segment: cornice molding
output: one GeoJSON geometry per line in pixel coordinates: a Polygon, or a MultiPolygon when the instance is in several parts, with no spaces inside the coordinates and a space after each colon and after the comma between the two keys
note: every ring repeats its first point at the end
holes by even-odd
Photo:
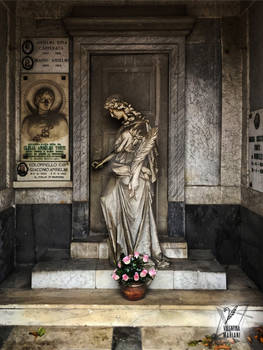
{"type": "Polygon", "coordinates": [[[187,16],[178,16],[172,17],[169,17],[99,17],[68,17],[63,20],[68,33],[73,36],[84,36],[89,35],[93,32],[107,32],[111,31],[116,33],[121,32],[147,32],[149,36],[153,32],[163,32],[167,35],[185,36],[189,34],[192,29],[195,19],[187,16]]]}

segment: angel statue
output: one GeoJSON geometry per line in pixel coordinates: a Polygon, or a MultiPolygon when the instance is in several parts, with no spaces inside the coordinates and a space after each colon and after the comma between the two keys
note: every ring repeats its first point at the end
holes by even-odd
{"type": "Polygon", "coordinates": [[[112,257],[115,264],[122,253],[128,255],[137,252],[148,255],[154,263],[160,267],[170,265],[164,257],[163,257],[158,238],[157,229],[152,208],[152,195],[151,184],[155,182],[158,170],[156,160],[158,154],[156,145],[156,141],[158,134],[158,128],[151,128],[148,120],[144,118],[142,114],[138,112],[128,103],[124,101],[117,95],[107,97],[104,108],[110,112],[111,117],[118,119],[122,124],[116,135],[114,150],[103,159],[93,161],[92,166],[95,170],[102,167],[108,162],[110,162],[113,175],[107,185],[101,197],[101,205],[109,235],[112,257]]]}

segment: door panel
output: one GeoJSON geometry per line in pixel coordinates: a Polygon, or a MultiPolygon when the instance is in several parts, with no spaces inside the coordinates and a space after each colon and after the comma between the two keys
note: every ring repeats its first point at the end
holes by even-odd
{"type": "MultiPolygon", "coordinates": [[[[106,98],[114,94],[119,94],[138,111],[142,112],[144,116],[150,120],[151,125],[159,127],[158,145],[159,155],[158,163],[159,167],[158,181],[154,187],[155,193],[155,200],[154,202],[158,232],[164,234],[167,232],[167,179],[168,135],[168,56],[165,54],[146,54],[129,54],[91,55],[91,110],[90,143],[91,160],[101,159],[111,152],[113,148],[116,132],[120,126],[120,122],[110,117],[108,112],[103,108],[106,98]]],[[[90,230],[94,232],[107,232],[100,204],[100,196],[108,181],[110,176],[110,168],[106,166],[104,169],[97,171],[91,170],[90,177],[90,230]]]]}

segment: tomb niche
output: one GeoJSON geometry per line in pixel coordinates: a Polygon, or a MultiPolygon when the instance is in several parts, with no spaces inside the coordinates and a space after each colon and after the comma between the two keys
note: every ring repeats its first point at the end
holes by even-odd
{"type": "MultiPolygon", "coordinates": [[[[207,261],[187,260],[188,254],[185,236],[185,217],[184,170],[185,148],[184,134],[185,124],[185,41],[193,26],[195,20],[187,16],[183,6],[139,7],[132,6],[118,7],[77,7],[73,9],[72,16],[64,19],[64,23],[73,40],[73,166],[72,238],[71,247],[71,258],[87,259],[79,268],[78,277],[72,278],[67,287],[59,276],[59,270],[55,271],[57,278],[50,281],[37,274],[42,268],[37,265],[33,273],[32,286],[36,288],[42,287],[65,288],[115,288],[115,283],[111,280],[110,265],[105,264],[105,259],[109,259],[111,251],[108,239],[109,235],[100,204],[100,198],[110,176],[110,167],[105,167],[99,172],[92,170],[100,164],[93,162],[110,153],[114,147],[114,139],[120,125],[109,117],[109,110],[103,108],[107,97],[118,94],[144,116],[152,127],[160,131],[156,141],[159,153],[158,164],[159,171],[154,189],[155,195],[152,206],[156,220],[158,238],[163,254],[169,258],[177,258],[176,263],[161,269],[150,288],[179,289],[226,289],[226,273],[215,260],[207,261]]],[[[76,271],[77,261],[72,268],[72,260],[63,264],[63,269],[76,271]]]]}

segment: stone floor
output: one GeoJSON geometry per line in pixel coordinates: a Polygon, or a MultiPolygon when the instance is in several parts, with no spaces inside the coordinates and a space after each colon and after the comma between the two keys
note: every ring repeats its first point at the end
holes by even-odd
{"type": "Polygon", "coordinates": [[[5,281],[0,286],[0,350],[95,350],[99,349],[124,350],[203,350],[204,346],[199,345],[195,347],[188,346],[188,341],[202,339],[205,335],[215,333],[220,319],[218,309],[227,306],[239,305],[241,311],[245,308],[247,313],[242,328],[240,341],[232,346],[232,350],[263,349],[263,347],[255,343],[251,347],[247,342],[245,336],[251,332],[251,327],[256,327],[263,324],[263,295],[238,267],[231,265],[228,269],[228,290],[223,291],[149,290],[145,299],[135,302],[130,302],[122,298],[118,290],[31,290],[30,285],[31,267],[21,268],[16,271],[5,281]],[[40,326],[45,328],[47,334],[36,339],[28,333],[36,331],[40,326]]]}
{"type": "MultiPolygon", "coordinates": [[[[107,327],[72,327],[68,328],[50,327],[45,327],[45,335],[38,337],[35,341],[35,337],[28,333],[36,331],[39,327],[0,327],[0,349],[3,350],[96,350],[188,350],[192,349],[201,350],[205,347],[202,344],[195,347],[187,346],[190,341],[201,338],[208,334],[212,334],[215,330],[211,328],[171,327],[159,327],[155,328],[151,327],[134,328],[124,327],[115,328],[107,327]]],[[[252,347],[243,339],[231,346],[233,350],[237,350],[262,349],[263,347],[252,347]]]]}

